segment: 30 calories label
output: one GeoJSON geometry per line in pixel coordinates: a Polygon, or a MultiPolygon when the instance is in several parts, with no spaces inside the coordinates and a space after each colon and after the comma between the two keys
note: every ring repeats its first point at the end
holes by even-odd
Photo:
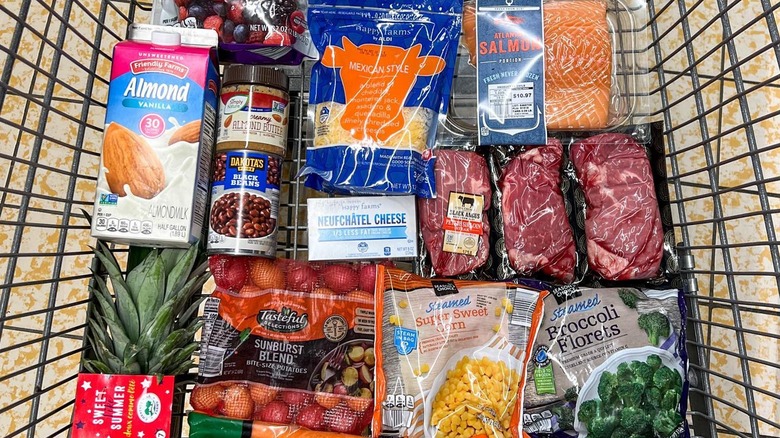
{"type": "Polygon", "coordinates": [[[488,99],[493,111],[489,113],[490,118],[495,120],[516,119],[525,119],[534,117],[534,82],[522,82],[511,84],[494,84],[488,86],[488,99]]]}
{"type": "Polygon", "coordinates": [[[484,203],[483,195],[478,195],[455,192],[450,192],[447,215],[443,227],[445,231],[443,251],[448,252],[476,256],[479,248],[479,240],[483,232],[482,215],[484,203]]]}

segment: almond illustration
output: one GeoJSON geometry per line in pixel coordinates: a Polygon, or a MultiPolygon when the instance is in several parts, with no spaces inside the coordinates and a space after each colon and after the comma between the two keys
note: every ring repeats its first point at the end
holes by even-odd
{"type": "Polygon", "coordinates": [[[272,116],[274,120],[281,123],[282,121],[282,117],[278,114],[273,114],[272,116]]]}
{"type": "Polygon", "coordinates": [[[232,122],[232,115],[229,115],[225,120],[223,124],[224,127],[227,128],[229,127],[232,122]]]}
{"type": "Polygon", "coordinates": [[[123,197],[127,195],[125,188],[127,184],[134,195],[147,199],[151,199],[161,192],[165,186],[165,176],[162,164],[156,153],[143,138],[127,128],[115,122],[109,124],[105,132],[103,148],[103,165],[107,171],[105,176],[111,192],[123,197]]]}
{"type": "Polygon", "coordinates": [[[169,145],[182,141],[192,143],[196,143],[199,141],[201,128],[201,120],[196,120],[182,126],[176,130],[169,140],[169,145]]]}

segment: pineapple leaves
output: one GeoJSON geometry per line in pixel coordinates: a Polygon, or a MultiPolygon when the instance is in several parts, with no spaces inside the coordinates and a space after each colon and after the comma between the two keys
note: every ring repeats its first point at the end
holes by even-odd
{"type": "Polygon", "coordinates": [[[111,338],[113,342],[114,350],[116,354],[123,352],[130,341],[118,323],[107,318],[103,318],[106,325],[110,331],[111,338]]]}
{"type": "Polygon", "coordinates": [[[84,360],[84,366],[89,372],[99,374],[111,374],[112,372],[110,368],[102,362],[94,360],[84,360]]]}
{"type": "MultiPolygon", "coordinates": [[[[137,341],[140,331],[140,323],[137,310],[127,290],[115,289],[116,303],[116,310],[119,317],[119,321],[125,327],[128,338],[132,341],[137,341]]],[[[103,290],[108,290],[107,286],[103,278],[95,274],[94,278],[98,285],[103,290]]]]}
{"type": "Polygon", "coordinates": [[[179,375],[187,373],[193,365],[195,361],[191,360],[190,360],[185,363],[184,363],[180,366],[168,374],[173,375],[179,375]]]}
{"type": "Polygon", "coordinates": [[[157,251],[153,250],[134,268],[127,274],[126,282],[134,302],[138,304],[139,297],[141,293],[142,286],[144,282],[149,275],[152,267],[155,263],[158,257],[157,251]]]}
{"type": "Polygon", "coordinates": [[[135,363],[137,365],[136,357],[140,351],[138,347],[134,344],[130,343],[126,345],[126,346],[122,353],[123,361],[123,366],[128,367],[135,363]]]}
{"type": "Polygon", "coordinates": [[[180,259],[188,250],[169,248],[163,250],[160,255],[163,259],[165,263],[166,274],[169,275],[180,259]]]}
{"type": "Polygon", "coordinates": [[[111,278],[114,289],[121,288],[126,291],[128,290],[127,285],[123,278],[121,269],[115,257],[108,247],[102,242],[98,240],[98,248],[94,248],[94,252],[101,262],[111,278]]]}
{"type": "Polygon", "coordinates": [[[147,374],[166,375],[187,373],[194,364],[192,356],[199,344],[193,340],[204,323],[196,316],[203,298],[196,296],[210,277],[202,248],[195,244],[186,249],[164,249],[130,248],[125,276],[112,250],[99,240],[94,252],[103,269],[93,272],[95,282],[89,286],[95,303],[88,322],[87,340],[95,355],[83,361],[83,368],[91,372],[115,374],[147,374]]]}
{"type": "MultiPolygon", "coordinates": [[[[168,299],[180,288],[186,283],[194,266],[198,253],[198,245],[192,245],[183,255],[173,267],[171,270],[166,270],[168,273],[168,281],[165,287],[165,298],[168,299]]],[[[169,250],[164,250],[164,252],[169,250]]]]}
{"type": "Polygon", "coordinates": [[[146,329],[164,302],[165,272],[165,265],[161,257],[155,257],[152,266],[147,270],[147,274],[140,286],[137,300],[140,323],[140,327],[142,331],[146,329]]]}
{"type": "Polygon", "coordinates": [[[185,326],[190,322],[192,317],[199,309],[201,304],[207,297],[198,297],[179,317],[177,323],[177,328],[181,328],[185,326]]]}
{"type": "Polygon", "coordinates": [[[121,373],[123,365],[122,361],[118,357],[108,350],[108,348],[102,342],[98,340],[97,341],[95,337],[91,337],[92,344],[95,350],[96,354],[103,364],[107,365],[113,374],[117,374],[121,373]]]}

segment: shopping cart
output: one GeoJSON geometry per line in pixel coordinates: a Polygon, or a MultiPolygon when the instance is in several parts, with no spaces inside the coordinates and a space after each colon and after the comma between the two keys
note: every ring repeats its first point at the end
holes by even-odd
{"type": "MultiPolygon", "coordinates": [[[[659,104],[645,115],[662,120],[672,205],[684,284],[689,294],[690,323],[688,344],[691,360],[690,416],[694,433],[701,436],[780,437],[780,246],[777,235],[780,216],[780,36],[777,25],[780,3],[776,0],[658,0],[649,4],[647,23],[636,23],[653,35],[649,46],[636,48],[650,52],[651,95],[659,104]]],[[[87,308],[91,260],[89,229],[81,209],[91,210],[98,164],[112,46],[124,37],[128,22],[148,21],[150,4],[119,0],[14,0],[0,3],[2,66],[0,82],[0,175],[4,180],[0,193],[0,322],[0,435],[35,437],[68,434],[87,308]]],[[[306,189],[291,177],[301,168],[306,134],[303,123],[308,82],[304,67],[292,70],[293,114],[288,158],[280,221],[280,250],[286,257],[306,257],[305,209],[306,189]]]]}

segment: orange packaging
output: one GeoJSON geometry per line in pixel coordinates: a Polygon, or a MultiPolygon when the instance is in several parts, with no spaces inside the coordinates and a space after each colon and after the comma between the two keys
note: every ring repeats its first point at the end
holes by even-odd
{"type": "Polygon", "coordinates": [[[376,265],[310,264],[282,259],[272,260],[263,258],[216,256],[209,261],[218,289],[206,300],[199,369],[199,382],[191,395],[191,404],[196,411],[211,415],[276,424],[295,424],[309,430],[358,435],[366,432],[372,414],[375,363],[373,294],[359,288],[374,289],[376,265]]]}
{"type": "Polygon", "coordinates": [[[376,353],[376,403],[374,409],[372,429],[374,438],[389,432],[407,438],[430,437],[488,437],[517,438],[521,436],[520,423],[527,363],[543,314],[543,300],[547,292],[524,288],[511,283],[427,279],[394,268],[380,270],[376,291],[376,345],[381,346],[376,353]]]}

